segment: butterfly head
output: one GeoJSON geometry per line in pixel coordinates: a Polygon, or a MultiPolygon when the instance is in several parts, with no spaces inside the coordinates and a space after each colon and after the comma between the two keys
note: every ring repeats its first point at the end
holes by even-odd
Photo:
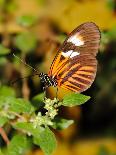
{"type": "Polygon", "coordinates": [[[48,74],[40,73],[39,76],[41,81],[44,85],[46,87],[54,86],[55,88],[57,85],[57,81],[52,77],[48,76],[48,74]]]}

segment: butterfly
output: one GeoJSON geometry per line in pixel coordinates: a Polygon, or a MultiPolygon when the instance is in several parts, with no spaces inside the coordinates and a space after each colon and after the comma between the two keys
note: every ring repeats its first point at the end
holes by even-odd
{"type": "Polygon", "coordinates": [[[72,31],[65,40],[59,49],[52,63],[48,74],[40,73],[39,76],[41,80],[41,81],[44,85],[44,89],[45,88],[52,86],[56,87],[57,86],[78,93],[82,92],[86,90],[90,87],[94,80],[96,75],[97,68],[97,64],[96,55],[98,52],[100,41],[100,31],[98,27],[95,23],[91,22],[87,22],[82,24],[72,31]]]}

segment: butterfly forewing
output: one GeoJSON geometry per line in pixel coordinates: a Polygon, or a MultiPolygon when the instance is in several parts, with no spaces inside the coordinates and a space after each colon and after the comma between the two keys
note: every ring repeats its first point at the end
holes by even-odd
{"type": "Polygon", "coordinates": [[[58,86],[62,87],[63,88],[71,90],[75,92],[81,92],[85,90],[90,87],[95,78],[97,67],[97,61],[95,57],[98,51],[100,39],[100,32],[98,28],[95,24],[91,22],[88,22],[81,25],[74,30],[70,33],[68,38],[66,38],[66,39],[60,48],[52,64],[49,72],[49,76],[51,76],[57,80],[58,86]]]}

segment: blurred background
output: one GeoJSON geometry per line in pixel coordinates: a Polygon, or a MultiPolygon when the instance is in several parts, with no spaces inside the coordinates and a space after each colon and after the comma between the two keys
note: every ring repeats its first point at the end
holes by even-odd
{"type": "MultiPolygon", "coordinates": [[[[101,40],[100,49],[97,56],[98,62],[98,69],[96,78],[92,86],[85,92],[83,94],[91,96],[91,99],[83,105],[79,107],[67,108],[62,107],[59,114],[65,118],[70,119],[74,119],[75,123],[68,128],[62,131],[55,131],[56,136],[58,141],[58,145],[57,149],[54,153],[54,155],[116,155],[116,0],[19,0],[21,1],[13,0],[0,0],[0,85],[10,85],[10,82],[22,77],[28,76],[34,74],[33,70],[19,61],[19,60],[13,57],[13,52],[24,61],[38,70],[47,73],[51,63],[59,47],[69,33],[80,24],[89,21],[95,22],[99,26],[102,35],[101,40]]],[[[36,75],[35,77],[31,77],[20,80],[13,85],[11,85],[15,90],[17,94],[17,97],[23,97],[30,100],[33,96],[42,92],[42,86],[38,77],[36,75]]],[[[42,151],[37,148],[32,149],[28,155],[43,155],[42,151]]],[[[51,87],[47,92],[49,97],[54,98],[55,92],[51,87]]],[[[61,99],[66,92],[67,91],[59,90],[59,98],[61,99]]]]}

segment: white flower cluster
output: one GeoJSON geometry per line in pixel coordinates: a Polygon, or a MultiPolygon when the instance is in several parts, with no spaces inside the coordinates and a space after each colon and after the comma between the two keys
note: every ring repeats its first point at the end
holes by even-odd
{"type": "Polygon", "coordinates": [[[54,100],[48,99],[47,98],[44,102],[45,104],[44,109],[45,109],[48,111],[44,114],[46,115],[41,115],[43,114],[41,112],[38,112],[37,116],[32,117],[34,118],[31,118],[30,122],[33,122],[34,128],[37,128],[37,126],[43,126],[41,125],[48,126],[46,125],[52,126],[53,124],[52,119],[53,121],[54,117],[58,114],[58,108],[57,110],[58,105],[57,102],[58,104],[58,99],[54,98],[54,100]]]}

